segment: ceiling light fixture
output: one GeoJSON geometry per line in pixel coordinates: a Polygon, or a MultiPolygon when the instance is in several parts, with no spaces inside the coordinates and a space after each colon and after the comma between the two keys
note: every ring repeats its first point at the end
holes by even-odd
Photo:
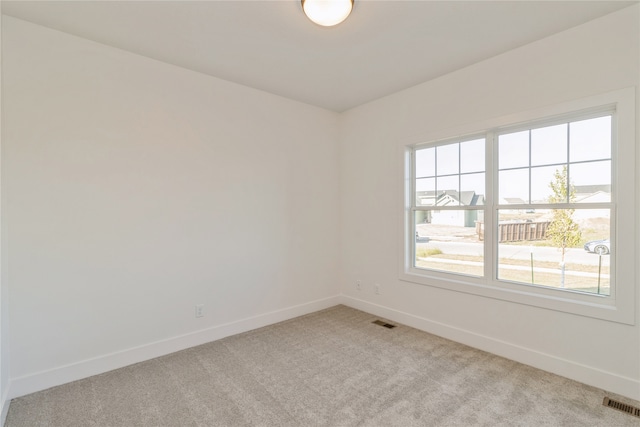
{"type": "Polygon", "coordinates": [[[334,26],[344,21],[349,15],[353,8],[354,0],[301,0],[303,11],[310,20],[319,25],[324,26],[334,26]]]}

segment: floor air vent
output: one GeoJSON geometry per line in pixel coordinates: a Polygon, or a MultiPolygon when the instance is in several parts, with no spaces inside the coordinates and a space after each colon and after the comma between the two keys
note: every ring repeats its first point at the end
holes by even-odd
{"type": "Polygon", "coordinates": [[[625,404],[621,402],[605,397],[603,401],[603,405],[629,414],[640,418],[640,408],[625,404]]]}
{"type": "Polygon", "coordinates": [[[376,320],[371,323],[373,323],[377,325],[383,326],[383,327],[391,329],[396,327],[396,325],[391,324],[384,322],[380,320],[376,320]]]}

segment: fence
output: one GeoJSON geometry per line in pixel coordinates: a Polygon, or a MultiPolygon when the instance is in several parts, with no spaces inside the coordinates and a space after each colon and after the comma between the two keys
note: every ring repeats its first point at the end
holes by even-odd
{"type": "MultiPolygon", "coordinates": [[[[544,222],[526,222],[504,223],[498,224],[498,241],[501,242],[526,241],[541,240],[545,239],[546,233],[550,222],[546,221],[544,222]]],[[[476,221],[476,230],[479,240],[484,240],[484,222],[476,221]]]]}

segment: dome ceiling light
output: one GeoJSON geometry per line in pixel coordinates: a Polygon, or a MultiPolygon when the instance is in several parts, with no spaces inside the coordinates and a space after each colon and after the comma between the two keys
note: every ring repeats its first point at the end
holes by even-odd
{"type": "Polygon", "coordinates": [[[327,27],[336,25],[344,21],[350,14],[353,8],[354,0],[301,0],[302,6],[304,12],[310,20],[319,25],[327,27]]]}

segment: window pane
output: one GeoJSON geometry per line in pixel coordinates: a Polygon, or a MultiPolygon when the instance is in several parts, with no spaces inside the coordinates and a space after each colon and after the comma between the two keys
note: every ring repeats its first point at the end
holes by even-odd
{"type": "Polygon", "coordinates": [[[597,118],[570,123],[570,162],[589,160],[610,159],[611,155],[611,116],[597,118]]]}
{"type": "Polygon", "coordinates": [[[437,153],[437,175],[442,175],[455,174],[459,173],[459,144],[451,144],[447,145],[436,147],[437,153]]]}
{"type": "Polygon", "coordinates": [[[434,210],[432,211],[417,211],[415,215],[416,233],[414,267],[419,268],[450,272],[475,276],[482,276],[484,272],[484,252],[483,243],[479,238],[479,230],[482,230],[483,210],[434,210]]]}
{"type": "Polygon", "coordinates": [[[516,169],[516,170],[499,171],[499,204],[523,204],[529,202],[529,169],[516,169]]]}
{"type": "Polygon", "coordinates": [[[461,175],[460,179],[461,191],[461,204],[469,206],[484,205],[485,185],[485,173],[477,173],[475,174],[461,175]]]}
{"type": "Polygon", "coordinates": [[[416,164],[416,177],[424,177],[435,176],[435,148],[428,148],[424,149],[416,150],[415,158],[416,164]]]}
{"type": "Polygon", "coordinates": [[[531,130],[531,165],[547,165],[567,162],[567,124],[558,125],[531,130]]]}
{"type": "Polygon", "coordinates": [[[532,203],[567,203],[567,185],[566,174],[562,173],[564,167],[558,166],[548,166],[546,167],[537,167],[531,169],[531,195],[532,203]],[[552,189],[552,183],[554,184],[554,188],[558,188],[558,190],[552,189]],[[560,175],[555,176],[556,172],[560,175]]]}
{"type": "Polygon", "coordinates": [[[522,131],[522,132],[500,135],[499,138],[499,169],[515,168],[520,167],[529,166],[529,131],[522,131]]]}
{"type": "Polygon", "coordinates": [[[459,205],[459,175],[452,176],[438,177],[436,184],[436,189],[439,196],[438,198],[437,205],[442,206],[455,205],[459,205]]]}
{"type": "Polygon", "coordinates": [[[460,161],[461,173],[478,172],[483,172],[485,169],[485,140],[483,139],[464,142],[460,144],[460,161]]]}
{"type": "Polygon", "coordinates": [[[532,210],[522,211],[502,209],[499,211],[498,240],[498,279],[508,281],[606,295],[610,295],[610,255],[613,251],[610,241],[610,209],[540,210],[532,210]],[[562,242],[566,242],[564,249],[562,242]]]}
{"type": "Polygon", "coordinates": [[[416,180],[416,205],[419,206],[431,205],[431,206],[435,205],[435,178],[422,178],[416,180]]]}
{"type": "Polygon", "coordinates": [[[575,164],[570,165],[570,177],[575,189],[575,201],[579,203],[588,203],[611,202],[611,161],[603,161],[601,162],[591,162],[575,164]]]}

